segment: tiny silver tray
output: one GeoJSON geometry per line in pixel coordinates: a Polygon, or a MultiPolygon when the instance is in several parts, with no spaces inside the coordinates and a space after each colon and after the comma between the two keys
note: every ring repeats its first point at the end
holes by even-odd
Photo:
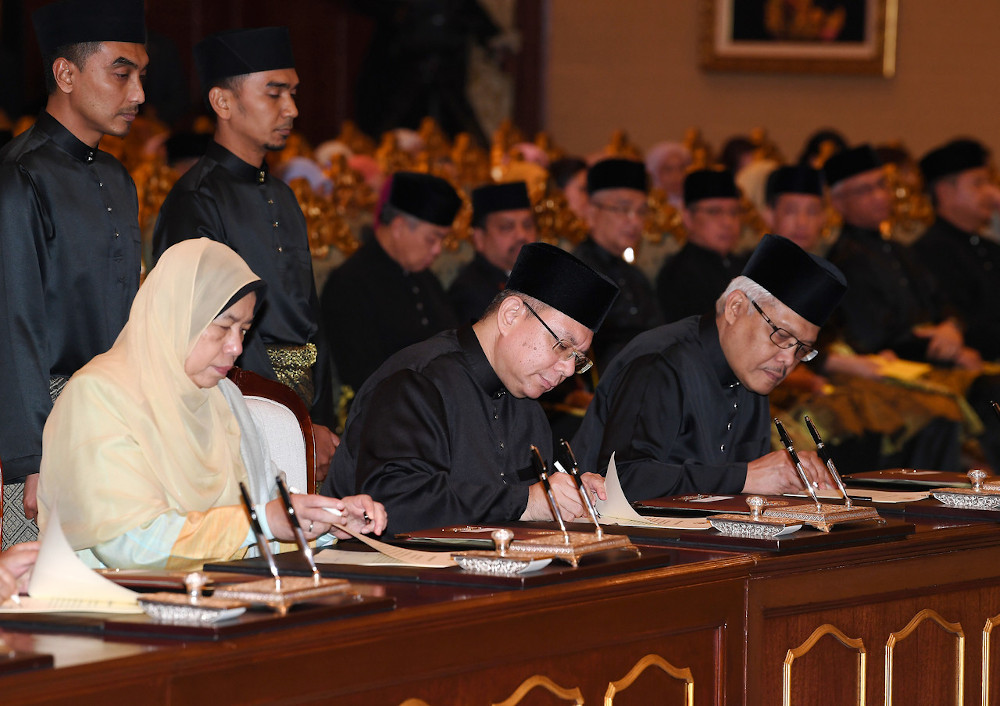
{"type": "Polygon", "coordinates": [[[143,611],[151,618],[158,623],[193,626],[209,625],[233,619],[244,613],[247,604],[239,601],[200,596],[194,599],[185,594],[158,592],[139,596],[138,602],[143,611]]]}
{"type": "Polygon", "coordinates": [[[714,530],[725,536],[754,539],[773,539],[779,536],[790,534],[801,529],[802,523],[791,520],[773,519],[752,519],[746,515],[732,514],[721,514],[707,517],[714,530]]]}
{"type": "Polygon", "coordinates": [[[977,469],[969,471],[968,475],[972,488],[938,488],[931,491],[932,496],[944,505],[955,508],[997,511],[1000,510],[1000,485],[997,481],[985,482],[986,473],[977,469]]]}
{"type": "Polygon", "coordinates": [[[510,555],[502,556],[497,551],[468,551],[452,554],[452,558],[462,570],[472,574],[499,576],[510,576],[540,570],[551,562],[552,556],[533,556],[524,555],[515,557],[510,555]]]}
{"type": "Polygon", "coordinates": [[[347,593],[351,587],[350,581],[342,579],[317,579],[306,577],[284,577],[279,580],[271,578],[231,585],[217,589],[214,593],[214,597],[267,606],[284,616],[295,603],[347,593]]]}

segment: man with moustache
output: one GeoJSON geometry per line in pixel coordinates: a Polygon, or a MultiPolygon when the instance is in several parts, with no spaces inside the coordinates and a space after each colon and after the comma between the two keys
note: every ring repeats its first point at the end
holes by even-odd
{"type": "Polygon", "coordinates": [[[438,332],[455,327],[457,320],[441,284],[429,268],[441,251],[443,241],[450,231],[461,204],[460,198],[453,187],[443,179],[429,174],[398,171],[393,177],[386,202],[379,211],[374,235],[329,276],[322,293],[322,304],[328,330],[336,332],[332,353],[341,381],[358,391],[366,379],[391,355],[438,332]]]}
{"type": "Polygon", "coordinates": [[[163,203],[154,231],[154,255],[158,258],[171,244],[190,238],[207,237],[232,247],[268,285],[268,297],[244,343],[244,352],[236,364],[291,387],[305,402],[315,423],[318,477],[324,476],[339,439],[328,428],[334,421],[332,378],[329,353],[323,334],[305,220],[293,192],[284,182],[269,175],[265,154],[283,149],[298,113],[294,99],[299,85],[287,27],[271,27],[223,32],[205,38],[195,48],[195,60],[203,90],[217,120],[215,136],[205,155],[179,179],[163,203]]]}
{"type": "Polygon", "coordinates": [[[47,105],[33,127],[6,145],[0,155],[0,328],[0,456],[4,483],[3,546],[37,537],[36,495],[43,426],[65,381],[91,358],[109,349],[123,326],[139,284],[141,250],[136,189],[124,166],[97,146],[104,135],[126,136],[144,98],[142,83],[147,64],[143,0],[66,0],[41,7],[32,17],[44,59],[47,105]]]}
{"type": "Polygon", "coordinates": [[[460,323],[477,320],[499,292],[505,288],[508,277],[522,246],[537,240],[537,231],[526,182],[513,182],[480,186],[472,192],[472,240],[476,251],[473,260],[461,268],[447,291],[460,323]]]}
{"type": "Polygon", "coordinates": [[[717,297],[740,271],[746,259],[733,254],[741,234],[741,217],[740,192],[730,171],[704,169],[689,173],[684,180],[684,208],[682,216],[689,237],[679,252],[665,262],[657,276],[656,285],[660,306],[668,322],[701,313],[711,308],[717,297]]]}
{"type": "Polygon", "coordinates": [[[573,251],[583,262],[614,281],[620,290],[620,294],[593,344],[593,353],[596,364],[601,371],[634,336],[663,322],[662,316],[649,281],[638,267],[625,259],[626,251],[634,251],[638,246],[649,209],[647,204],[648,178],[644,163],[629,159],[613,158],[599,161],[590,167],[587,173],[587,191],[589,199],[586,209],[590,232],[588,238],[573,251]]]}
{"type": "MultiPolygon", "coordinates": [[[[564,379],[587,370],[591,364],[584,354],[618,292],[614,283],[552,244],[534,243],[522,247],[506,287],[475,324],[440,334],[395,354],[365,382],[354,401],[342,444],[322,493],[336,495],[343,488],[362,488],[387,507],[390,534],[455,524],[552,519],[543,488],[531,466],[530,444],[537,446],[546,462],[552,458],[551,430],[537,399],[564,379]]],[[[556,502],[567,519],[586,513],[572,480],[565,473],[551,476],[556,502]]],[[[603,480],[593,475],[584,477],[589,489],[603,497],[603,480]]]]}
{"type": "MultiPolygon", "coordinates": [[[[807,253],[785,238],[766,234],[743,270],[718,298],[714,315],[692,316],[645,333],[633,340],[602,375],[594,400],[572,444],[582,469],[604,473],[613,452],[626,497],[636,500],[688,492],[776,494],[801,489],[801,483],[786,451],[767,452],[770,446],[768,394],[801,362],[815,357],[815,344],[819,329],[842,298],[846,285],[840,272],[829,263],[807,253]]],[[[824,468],[812,451],[799,454],[810,479],[826,485],[824,468]]]]}

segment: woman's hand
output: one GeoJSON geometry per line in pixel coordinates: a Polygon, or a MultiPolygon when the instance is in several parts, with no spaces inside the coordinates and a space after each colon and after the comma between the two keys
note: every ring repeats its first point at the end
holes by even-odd
{"type": "MultiPolygon", "coordinates": [[[[335,536],[342,538],[351,537],[347,532],[334,528],[334,524],[343,525],[356,532],[380,534],[386,527],[386,514],[383,506],[366,495],[351,496],[341,499],[313,494],[291,494],[292,505],[306,538],[311,540],[332,531],[335,536]]],[[[295,541],[282,501],[276,498],[266,504],[267,523],[275,540],[288,542],[295,541]]]]}
{"type": "Polygon", "coordinates": [[[0,555],[0,601],[5,601],[11,596],[27,589],[30,576],[30,570],[36,560],[40,545],[37,541],[14,545],[0,555]]]}

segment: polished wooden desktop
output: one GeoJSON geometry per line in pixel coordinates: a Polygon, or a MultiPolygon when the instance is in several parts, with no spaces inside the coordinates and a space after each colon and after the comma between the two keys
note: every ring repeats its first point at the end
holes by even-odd
{"type": "Polygon", "coordinates": [[[82,636],[5,631],[2,638],[15,650],[53,654],[55,668],[0,675],[0,702],[16,704],[43,703],[243,704],[247,703],[428,704],[821,704],[1000,704],[1000,647],[994,645],[993,625],[1000,620],[1000,525],[990,522],[921,517],[913,519],[917,531],[905,539],[790,553],[671,547],[668,566],[521,590],[390,581],[355,583],[362,593],[395,597],[396,610],[213,642],[122,642],[82,636]]]}

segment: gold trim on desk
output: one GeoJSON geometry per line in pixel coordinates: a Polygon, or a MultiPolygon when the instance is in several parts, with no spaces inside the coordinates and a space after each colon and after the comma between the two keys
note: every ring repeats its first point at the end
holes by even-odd
{"type": "Polygon", "coordinates": [[[492,706],[516,706],[531,690],[537,686],[545,689],[556,696],[567,701],[572,700],[575,706],[581,706],[585,703],[580,688],[566,689],[558,685],[547,677],[540,675],[535,675],[522,682],[512,695],[502,702],[492,704],[492,706]]]}
{"type": "Polygon", "coordinates": [[[788,650],[784,661],[783,672],[783,706],[791,706],[791,668],[794,661],[808,653],[824,635],[831,635],[844,646],[855,650],[858,654],[858,706],[865,706],[866,666],[866,651],[862,638],[850,638],[832,624],[824,624],[817,628],[800,646],[788,650]]]}
{"type": "Polygon", "coordinates": [[[615,694],[627,690],[647,668],[655,666],[673,678],[685,682],[685,693],[683,706],[694,706],[694,686],[693,677],[690,668],[677,668],[661,657],[654,654],[647,654],[635,664],[629,672],[622,679],[609,683],[605,696],[604,706],[613,706],[615,694]]]}
{"type": "Polygon", "coordinates": [[[947,632],[957,636],[956,645],[956,678],[955,689],[957,706],[963,706],[964,700],[963,692],[964,670],[964,633],[960,623],[950,623],[934,610],[925,609],[917,613],[901,631],[891,633],[886,643],[885,664],[885,706],[892,706],[893,654],[896,643],[905,639],[925,620],[929,618],[935,622],[947,632]]]}
{"type": "Polygon", "coordinates": [[[1000,614],[987,619],[983,629],[982,648],[982,706],[989,706],[989,698],[991,690],[990,677],[990,660],[991,634],[994,627],[1000,623],[1000,614]]]}

